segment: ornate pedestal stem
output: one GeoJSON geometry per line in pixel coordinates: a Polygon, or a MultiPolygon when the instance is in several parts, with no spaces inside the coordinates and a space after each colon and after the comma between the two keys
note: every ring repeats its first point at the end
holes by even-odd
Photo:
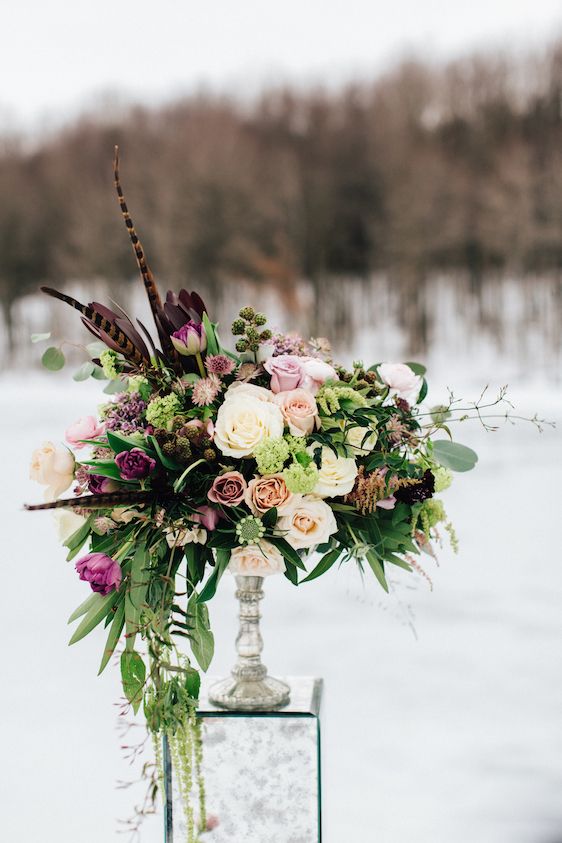
{"type": "Polygon", "coordinates": [[[260,618],[259,601],[265,596],[262,589],[263,577],[243,576],[236,576],[237,589],[236,594],[240,604],[239,615],[240,625],[236,643],[238,659],[231,673],[231,678],[223,680],[211,687],[209,694],[210,701],[215,705],[230,709],[243,710],[268,710],[286,705],[290,697],[290,690],[287,685],[267,675],[267,670],[261,661],[261,653],[263,646],[259,625],[260,618]]]}

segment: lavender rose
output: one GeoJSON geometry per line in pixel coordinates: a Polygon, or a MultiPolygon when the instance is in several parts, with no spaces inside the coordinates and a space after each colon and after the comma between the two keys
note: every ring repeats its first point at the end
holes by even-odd
{"type": "Polygon", "coordinates": [[[208,493],[208,498],[215,503],[227,506],[237,506],[242,503],[247,487],[246,481],[241,473],[236,471],[229,471],[215,479],[208,493]]]}
{"type": "Polygon", "coordinates": [[[79,575],[80,579],[89,583],[92,590],[104,596],[119,588],[122,580],[122,574],[121,569],[118,563],[110,557],[102,553],[96,552],[86,555],[76,562],[75,568],[79,575]]]}
{"type": "Polygon", "coordinates": [[[115,462],[118,466],[121,477],[125,480],[136,480],[145,478],[156,468],[156,461],[150,457],[140,448],[133,448],[130,450],[119,453],[115,458],[115,462]]]}
{"type": "Polygon", "coordinates": [[[265,362],[264,367],[271,376],[271,388],[272,392],[277,393],[292,390],[301,386],[304,376],[302,364],[298,357],[293,355],[281,355],[272,357],[265,362]]]}

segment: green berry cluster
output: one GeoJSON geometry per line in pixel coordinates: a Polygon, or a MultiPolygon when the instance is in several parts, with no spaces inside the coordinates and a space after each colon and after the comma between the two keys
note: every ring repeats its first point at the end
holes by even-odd
{"type": "Polygon", "coordinates": [[[263,313],[256,312],[251,306],[247,306],[240,309],[239,316],[232,324],[232,332],[234,336],[239,336],[235,346],[237,351],[241,353],[246,351],[257,352],[261,343],[268,342],[272,337],[272,332],[268,329],[261,330],[268,320],[263,313]]]}

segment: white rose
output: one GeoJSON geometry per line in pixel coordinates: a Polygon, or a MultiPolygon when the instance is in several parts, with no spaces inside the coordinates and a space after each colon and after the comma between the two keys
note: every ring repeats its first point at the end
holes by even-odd
{"type": "MultiPolygon", "coordinates": [[[[354,458],[339,457],[329,448],[325,446],[322,449],[322,465],[318,473],[318,480],[313,492],[317,495],[323,497],[333,497],[348,494],[353,488],[358,471],[354,458]]],[[[309,448],[309,452],[313,454],[313,448],[309,448]]]]}
{"type": "Polygon", "coordinates": [[[45,495],[45,500],[56,499],[68,488],[73,481],[74,477],[75,460],[71,452],[65,447],[56,446],[51,442],[47,442],[33,452],[30,468],[30,479],[46,486],[45,495]]]}
{"type": "Polygon", "coordinates": [[[272,391],[254,384],[235,382],[227,388],[224,397],[226,401],[243,396],[255,398],[261,401],[273,402],[275,397],[272,391]]]}
{"type": "Polygon", "coordinates": [[[70,509],[59,509],[52,514],[56,524],[58,539],[63,544],[81,527],[85,524],[87,519],[70,509]]]}
{"type": "Polygon", "coordinates": [[[373,450],[377,442],[378,436],[377,432],[368,427],[353,427],[348,430],[346,434],[345,442],[353,449],[354,453],[365,455],[373,450]]]}
{"type": "Polygon", "coordinates": [[[294,505],[289,513],[279,518],[277,524],[278,529],[282,531],[285,539],[294,549],[310,548],[327,541],[331,535],[337,532],[338,527],[332,509],[321,499],[314,496],[304,496],[294,505]]]}
{"type": "Polygon", "coordinates": [[[399,397],[411,403],[417,399],[422,385],[422,378],[414,373],[412,369],[407,365],[402,363],[383,363],[378,368],[378,372],[380,376],[390,389],[390,395],[399,397]]]}
{"type": "Polygon", "coordinates": [[[304,376],[301,386],[314,394],[316,394],[321,386],[328,380],[338,380],[338,376],[333,366],[317,358],[309,357],[304,357],[300,359],[304,376]]]}
{"type": "Polygon", "coordinates": [[[235,575],[264,577],[285,572],[285,564],[281,553],[276,547],[263,539],[259,544],[253,544],[237,547],[232,550],[228,570],[235,575]]]}
{"type": "Polygon", "coordinates": [[[240,458],[251,455],[258,444],[268,437],[280,438],[283,434],[284,428],[284,420],[280,409],[277,405],[265,400],[257,400],[246,393],[239,396],[234,395],[224,402],[219,409],[215,425],[214,444],[227,456],[240,458]]]}

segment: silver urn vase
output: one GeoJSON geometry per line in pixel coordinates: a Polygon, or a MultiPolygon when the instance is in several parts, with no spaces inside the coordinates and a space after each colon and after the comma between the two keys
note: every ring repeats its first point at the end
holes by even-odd
{"type": "Polygon", "coordinates": [[[239,630],[236,641],[238,658],[229,678],[220,681],[212,686],[209,691],[209,700],[214,705],[233,710],[248,711],[271,710],[287,705],[290,699],[290,688],[284,683],[267,675],[267,670],[261,660],[263,641],[260,631],[260,602],[264,597],[262,576],[235,576],[237,588],[236,595],[239,601],[239,630]]]}

